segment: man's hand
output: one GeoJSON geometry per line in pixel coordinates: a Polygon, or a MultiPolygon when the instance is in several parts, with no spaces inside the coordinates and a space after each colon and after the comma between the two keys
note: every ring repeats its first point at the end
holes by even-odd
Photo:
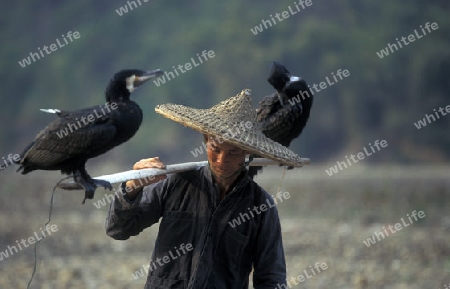
{"type": "MultiPolygon", "coordinates": [[[[138,192],[139,192],[141,188],[157,182],[166,178],[166,175],[157,176],[149,177],[141,179],[130,180],[126,182],[127,189],[126,192],[128,199],[133,200],[138,192]]],[[[164,169],[166,168],[165,164],[160,161],[158,157],[153,158],[143,159],[137,162],[133,166],[133,170],[137,170],[141,169],[152,168],[164,169]]]]}

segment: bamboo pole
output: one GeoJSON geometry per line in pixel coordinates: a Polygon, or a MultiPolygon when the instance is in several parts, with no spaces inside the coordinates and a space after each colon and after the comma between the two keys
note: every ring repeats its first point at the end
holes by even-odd
{"type": "MultiPolygon", "coordinates": [[[[166,165],[166,169],[161,169],[153,168],[137,170],[132,170],[96,177],[94,179],[107,181],[112,184],[119,183],[134,179],[139,179],[150,178],[156,176],[175,173],[192,170],[208,165],[208,161],[202,161],[200,162],[192,162],[169,165],[166,165]]],[[[255,158],[250,162],[249,166],[256,166],[279,165],[279,162],[274,161],[269,159],[261,158],[255,158]]],[[[59,188],[67,190],[78,190],[83,189],[79,185],[73,182],[69,182],[67,183],[62,183],[58,185],[59,188]]],[[[301,164],[295,167],[301,167],[304,165],[310,165],[310,159],[306,158],[301,158],[301,164]]]]}

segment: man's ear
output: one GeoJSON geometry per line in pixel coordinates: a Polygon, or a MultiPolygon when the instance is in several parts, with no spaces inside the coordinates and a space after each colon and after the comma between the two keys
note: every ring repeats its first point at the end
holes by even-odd
{"type": "Polygon", "coordinates": [[[208,141],[208,135],[204,134],[203,134],[205,145],[208,141]]]}

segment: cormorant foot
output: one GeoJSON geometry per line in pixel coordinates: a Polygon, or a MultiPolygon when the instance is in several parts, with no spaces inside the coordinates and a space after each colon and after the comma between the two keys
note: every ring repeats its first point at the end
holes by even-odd
{"type": "Polygon", "coordinates": [[[83,200],[82,204],[84,204],[86,199],[93,199],[96,188],[101,186],[102,187],[106,189],[112,190],[112,184],[108,182],[103,180],[87,179],[84,178],[80,175],[78,174],[74,176],[74,181],[82,187],[85,191],[85,197],[83,200]]]}
{"type": "Polygon", "coordinates": [[[93,181],[96,187],[100,187],[100,186],[106,189],[112,190],[113,188],[110,182],[102,180],[99,180],[93,179],[93,181]]]}
{"type": "Polygon", "coordinates": [[[82,204],[84,204],[86,199],[93,199],[95,191],[96,188],[101,187],[111,190],[113,189],[111,183],[107,181],[102,180],[98,180],[92,179],[93,184],[87,189],[85,187],[85,197],[83,200],[82,204]]]}

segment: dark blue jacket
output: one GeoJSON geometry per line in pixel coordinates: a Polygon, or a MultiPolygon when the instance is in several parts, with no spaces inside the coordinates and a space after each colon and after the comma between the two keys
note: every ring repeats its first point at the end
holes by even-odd
{"type": "Polygon", "coordinates": [[[139,194],[134,202],[129,202],[123,193],[117,193],[111,205],[106,223],[106,233],[114,239],[125,240],[161,220],[145,288],[158,288],[229,289],[248,288],[250,273],[253,267],[253,284],[255,288],[284,288],[281,284],[286,284],[286,271],[280,224],[277,210],[272,197],[244,173],[240,177],[230,192],[220,201],[218,186],[214,184],[209,167],[204,167],[192,171],[169,175],[162,181],[147,187],[139,194]]]}

